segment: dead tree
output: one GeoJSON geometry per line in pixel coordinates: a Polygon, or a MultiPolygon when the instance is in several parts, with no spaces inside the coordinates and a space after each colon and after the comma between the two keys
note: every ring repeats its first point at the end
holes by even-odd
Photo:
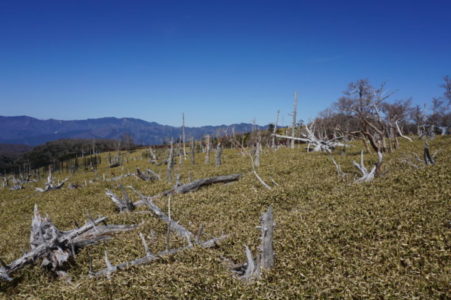
{"type": "Polygon", "coordinates": [[[149,153],[150,159],[149,161],[154,164],[158,164],[158,160],[156,155],[152,148],[153,147],[149,147],[149,153]]]}
{"type": "Polygon", "coordinates": [[[222,143],[218,142],[215,155],[215,160],[216,166],[220,166],[222,163],[222,149],[221,144],[222,143]]]}
{"type": "Polygon", "coordinates": [[[277,132],[277,128],[279,119],[280,110],[277,111],[276,121],[273,128],[272,137],[272,146],[271,144],[272,149],[276,149],[276,136],[275,136],[277,132]]]}
{"type": "Polygon", "coordinates": [[[184,112],[182,115],[182,140],[183,154],[183,158],[186,159],[186,150],[185,145],[186,141],[185,128],[185,121],[184,112]]]}
{"type": "Polygon", "coordinates": [[[119,212],[129,212],[135,209],[135,207],[133,203],[130,199],[127,193],[123,187],[122,190],[122,198],[120,198],[115,194],[111,191],[107,189],[105,193],[113,202],[116,205],[119,212]]]}
{"type": "Polygon", "coordinates": [[[54,181],[52,177],[52,172],[50,167],[49,169],[49,173],[47,179],[47,181],[44,188],[35,188],[36,191],[41,192],[46,192],[52,190],[56,190],[62,188],[67,180],[69,179],[67,178],[60,182],[59,180],[56,184],[54,181]]]}
{"type": "Polygon", "coordinates": [[[291,139],[291,149],[294,149],[295,145],[295,139],[294,141],[295,135],[295,131],[297,119],[297,113],[298,99],[296,91],[294,94],[294,102],[292,116],[292,126],[291,137],[294,139],[291,139]]]}
{"type": "MultiPolygon", "coordinates": [[[[177,186],[171,189],[155,195],[149,197],[138,194],[142,197],[146,197],[152,200],[171,195],[176,194],[184,194],[190,192],[195,191],[202,187],[214,184],[223,183],[228,183],[233,182],[238,180],[242,176],[239,174],[230,174],[232,175],[227,175],[211,177],[201,179],[185,184],[177,186]]],[[[142,200],[133,203],[134,207],[145,205],[145,204],[142,200]]]]}
{"type": "Polygon", "coordinates": [[[167,161],[167,179],[168,181],[172,181],[172,179],[173,175],[172,175],[174,164],[174,148],[172,139],[171,138],[169,153],[167,161]]]}
{"type": "Polygon", "coordinates": [[[247,262],[243,264],[233,266],[232,271],[241,279],[245,281],[250,281],[257,280],[261,277],[262,271],[269,270],[273,267],[274,263],[273,240],[273,232],[275,224],[273,218],[272,207],[269,207],[267,211],[261,217],[261,243],[259,248],[260,252],[257,256],[257,260],[254,260],[252,253],[247,245],[245,247],[246,258],[247,262]]]}
{"type": "Polygon", "coordinates": [[[135,176],[145,181],[152,181],[161,180],[160,175],[156,173],[150,169],[147,169],[147,170],[143,172],[138,168],[137,167],[135,176]]]}
{"type": "Polygon", "coordinates": [[[12,279],[11,275],[18,270],[28,265],[33,264],[38,260],[42,260],[41,266],[60,277],[67,277],[66,270],[68,266],[68,262],[74,258],[77,250],[86,246],[94,244],[104,240],[110,239],[113,233],[131,230],[137,227],[134,225],[111,225],[97,226],[98,224],[106,221],[107,217],[101,217],[95,220],[91,220],[81,227],[67,231],[61,231],[47,218],[42,218],[35,204],[30,237],[30,250],[19,258],[13,261],[9,265],[3,264],[0,265],[0,278],[10,281],[12,279]]]}
{"type": "Polygon", "coordinates": [[[205,140],[205,164],[209,164],[210,160],[210,153],[211,149],[210,142],[210,135],[206,135],[205,140]]]}
{"type": "Polygon", "coordinates": [[[260,143],[261,138],[259,138],[256,145],[255,149],[255,153],[254,164],[256,168],[260,167],[260,158],[262,150],[261,141],[260,143]]]}
{"type": "Polygon", "coordinates": [[[190,154],[191,160],[191,162],[194,166],[195,162],[195,143],[193,138],[191,138],[191,156],[190,154]]]}
{"type": "Polygon", "coordinates": [[[438,153],[438,151],[437,151],[431,155],[429,147],[429,145],[427,142],[424,144],[423,153],[423,158],[419,158],[421,157],[415,153],[412,153],[412,157],[407,157],[400,160],[401,162],[411,166],[415,168],[419,168],[427,166],[430,166],[435,164],[435,160],[438,153]]]}
{"type": "MultiPolygon", "coordinates": [[[[313,131],[309,126],[305,125],[305,133],[301,133],[303,137],[292,137],[284,135],[280,135],[276,134],[275,136],[279,138],[289,139],[293,141],[298,141],[303,142],[308,144],[307,150],[309,150],[311,144],[313,147],[312,151],[315,152],[321,151],[325,152],[330,153],[337,147],[348,147],[348,145],[344,143],[336,141],[342,137],[338,137],[330,140],[326,139],[320,139],[316,137],[313,131]]],[[[313,127],[313,124],[310,126],[313,127]]]]}
{"type": "Polygon", "coordinates": [[[91,277],[99,277],[106,276],[110,278],[112,273],[116,272],[120,270],[125,270],[134,266],[146,264],[162,259],[164,257],[176,254],[176,253],[198,246],[204,248],[211,248],[217,246],[219,242],[227,237],[225,234],[219,237],[210,239],[206,241],[202,242],[198,242],[193,244],[189,244],[183,247],[161,251],[155,254],[149,251],[149,248],[142,234],[140,236],[142,241],[145,254],[145,256],[129,261],[121,263],[117,265],[112,265],[109,260],[106,251],[105,254],[105,258],[106,268],[90,274],[91,277]]]}
{"type": "Polygon", "coordinates": [[[378,160],[369,172],[367,168],[366,168],[364,164],[363,151],[361,153],[361,157],[360,164],[359,164],[354,161],[353,160],[353,164],[362,174],[362,176],[358,178],[353,182],[358,183],[359,183],[372,181],[375,177],[376,175],[380,174],[380,172],[383,160],[383,156],[381,152],[378,152],[378,160]]]}

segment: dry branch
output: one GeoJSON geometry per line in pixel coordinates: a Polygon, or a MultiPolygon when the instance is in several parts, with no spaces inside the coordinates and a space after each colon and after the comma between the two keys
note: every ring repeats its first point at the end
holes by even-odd
{"type": "Polygon", "coordinates": [[[102,240],[109,238],[112,233],[134,229],[137,226],[131,225],[120,225],[98,226],[96,225],[105,221],[107,217],[101,217],[95,220],[91,220],[81,227],[68,231],[61,231],[57,229],[50,220],[46,218],[42,218],[35,204],[30,237],[30,244],[31,250],[19,258],[7,265],[3,263],[0,267],[0,278],[7,280],[12,280],[11,275],[16,271],[26,266],[35,262],[39,259],[42,259],[42,266],[47,268],[59,276],[67,274],[62,269],[72,256],[73,258],[76,250],[81,247],[87,246],[102,240]]]}
{"type": "Polygon", "coordinates": [[[134,260],[125,262],[117,265],[113,265],[107,261],[107,255],[105,255],[107,267],[101,270],[94,273],[90,274],[91,277],[100,277],[105,276],[109,277],[113,272],[120,270],[124,270],[137,265],[147,264],[152,262],[164,258],[162,257],[173,255],[179,252],[192,248],[197,245],[203,248],[210,248],[216,246],[218,242],[228,237],[224,235],[217,238],[214,238],[201,243],[195,244],[191,244],[184,247],[166,250],[159,252],[154,255],[148,251],[148,248],[144,247],[146,254],[145,256],[134,260]]]}
{"type": "Polygon", "coordinates": [[[353,162],[354,166],[362,173],[362,176],[354,181],[355,183],[368,182],[373,180],[376,174],[382,165],[383,157],[381,152],[378,152],[378,160],[369,172],[367,168],[366,168],[364,164],[363,151],[361,151],[361,157],[360,164],[359,164],[354,161],[353,162]]]}
{"type": "Polygon", "coordinates": [[[287,139],[294,141],[298,141],[303,142],[308,144],[308,149],[313,144],[313,152],[322,151],[331,153],[331,151],[337,147],[348,147],[349,145],[339,142],[334,141],[335,139],[330,140],[322,139],[317,138],[311,129],[306,125],[305,130],[307,134],[303,134],[303,137],[295,137],[283,135],[275,134],[274,136],[278,138],[282,138],[287,139]]]}
{"type": "Polygon", "coordinates": [[[54,181],[52,175],[51,169],[49,169],[49,173],[47,179],[47,181],[44,188],[35,188],[36,191],[41,192],[47,192],[47,191],[60,189],[65,183],[68,179],[69,178],[66,178],[62,181],[60,182],[59,180],[56,184],[54,181]]]}

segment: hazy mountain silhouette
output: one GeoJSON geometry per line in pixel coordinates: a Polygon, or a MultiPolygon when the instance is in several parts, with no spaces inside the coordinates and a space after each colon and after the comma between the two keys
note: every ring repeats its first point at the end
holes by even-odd
{"type": "MultiPolygon", "coordinates": [[[[119,139],[122,135],[127,134],[132,136],[135,143],[148,145],[155,144],[160,144],[166,141],[170,138],[176,139],[180,137],[181,131],[180,127],[174,127],[132,118],[119,118],[109,117],[94,119],[64,121],[51,119],[47,120],[41,120],[27,116],[18,116],[8,117],[0,116],[0,143],[15,144],[21,144],[33,146],[41,144],[50,141],[67,138],[88,139],[98,138],[101,139],[119,139]]],[[[238,133],[247,132],[251,130],[253,125],[248,123],[214,126],[192,127],[186,127],[186,137],[198,139],[207,134],[214,135],[218,134],[223,135],[226,131],[231,132],[232,128],[238,133]]],[[[265,127],[257,126],[260,129],[265,127]]]]}

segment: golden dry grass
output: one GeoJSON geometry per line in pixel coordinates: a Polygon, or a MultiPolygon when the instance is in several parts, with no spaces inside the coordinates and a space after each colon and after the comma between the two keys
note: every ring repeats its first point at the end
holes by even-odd
{"type": "MultiPolygon", "coordinates": [[[[137,231],[145,234],[154,253],[166,248],[166,225],[152,215],[135,213],[117,214],[113,204],[104,194],[106,187],[118,192],[117,183],[99,181],[76,190],[63,189],[46,193],[33,192],[33,184],[20,191],[0,190],[0,257],[8,263],[28,249],[28,238],[33,207],[36,202],[42,213],[47,214],[60,229],[72,229],[74,222],[83,223],[87,216],[107,216],[111,224],[144,222],[139,230],[121,234],[111,241],[83,249],[77,256],[76,265],[71,267],[72,283],[52,279],[36,265],[13,274],[16,279],[13,283],[0,282],[0,297],[19,299],[275,299],[310,298],[424,298],[449,298],[451,277],[450,243],[451,219],[451,138],[439,137],[432,141],[431,150],[441,149],[435,166],[416,169],[398,162],[409,151],[422,152],[422,142],[403,143],[401,149],[384,157],[384,176],[366,184],[352,184],[352,178],[340,180],[326,154],[305,152],[301,149],[280,149],[275,152],[265,149],[258,173],[271,185],[271,177],[279,184],[270,191],[265,189],[250,172],[250,160],[235,150],[225,150],[223,166],[203,165],[203,155],[197,155],[198,164],[192,166],[189,160],[175,167],[183,182],[209,176],[237,173],[245,174],[241,180],[232,184],[211,186],[189,194],[172,197],[172,217],[194,233],[204,224],[204,239],[226,234],[231,235],[218,248],[210,249],[195,248],[150,264],[115,273],[111,279],[92,279],[87,276],[90,257],[95,271],[104,267],[103,254],[107,249],[112,263],[118,263],[145,255],[137,231]],[[276,266],[258,282],[246,284],[233,277],[223,261],[223,256],[238,262],[244,262],[244,244],[256,251],[259,241],[259,216],[270,204],[274,210],[276,224],[275,235],[276,266]]],[[[167,182],[147,183],[128,176],[119,183],[133,186],[147,195],[152,195],[171,187],[167,182]]],[[[149,167],[165,175],[165,166],[155,167],[143,160],[140,151],[129,155],[123,171],[117,168],[113,170],[116,174],[149,167]]],[[[334,156],[346,173],[358,175],[350,161],[359,159],[360,143],[343,155],[338,152],[334,156]]],[[[86,179],[101,178],[103,173],[112,178],[111,171],[103,164],[97,172],[78,172],[68,181],[82,183],[86,179]]],[[[182,241],[172,234],[170,246],[183,245],[182,241]]],[[[167,210],[167,198],[155,201],[163,210],[167,210]]],[[[366,155],[367,166],[376,160],[375,155],[366,155]]],[[[54,174],[62,179],[66,174],[54,174]]]]}

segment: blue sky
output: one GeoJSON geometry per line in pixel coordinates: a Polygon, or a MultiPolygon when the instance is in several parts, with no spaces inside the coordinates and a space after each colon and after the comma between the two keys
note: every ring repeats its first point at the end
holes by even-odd
{"type": "Polygon", "coordinates": [[[388,90],[396,90],[393,100],[412,97],[415,104],[429,103],[432,97],[442,95],[441,85],[443,75],[451,75],[451,1],[246,1],[183,1],[157,0],[153,1],[73,0],[40,1],[0,0],[0,115],[28,115],[39,118],[80,119],[110,116],[139,118],[170,125],[180,125],[183,111],[188,126],[213,125],[255,121],[261,125],[274,121],[276,112],[280,108],[282,123],[289,123],[293,91],[299,93],[299,119],[309,120],[339,98],[349,82],[366,77],[376,85],[385,82],[388,90]]]}

